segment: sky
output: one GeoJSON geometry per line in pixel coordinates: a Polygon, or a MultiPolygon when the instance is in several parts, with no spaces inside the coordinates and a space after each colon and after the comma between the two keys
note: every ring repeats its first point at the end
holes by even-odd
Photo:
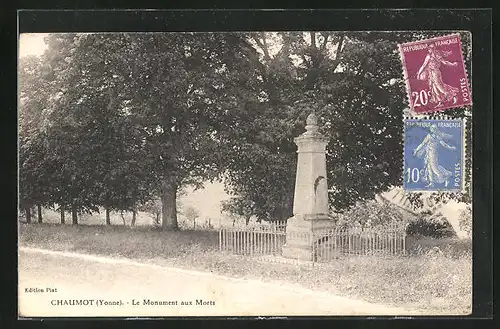
{"type": "Polygon", "coordinates": [[[22,33],[19,38],[19,57],[25,57],[23,56],[33,55],[38,56],[42,55],[47,47],[44,41],[44,37],[49,35],[45,33],[22,33]]]}
{"type": "MultiPolygon", "coordinates": [[[[42,55],[47,47],[43,39],[49,34],[45,33],[22,33],[19,38],[19,57],[22,57],[30,55],[34,55],[38,56],[42,55]]],[[[268,41],[269,47],[270,52],[272,56],[276,55],[280,48],[276,43],[278,37],[276,32],[270,32],[268,34],[270,38],[268,41]]],[[[310,42],[310,38],[307,33],[305,36],[306,41],[310,42]]],[[[260,48],[257,47],[259,52],[261,52],[260,48]]]]}

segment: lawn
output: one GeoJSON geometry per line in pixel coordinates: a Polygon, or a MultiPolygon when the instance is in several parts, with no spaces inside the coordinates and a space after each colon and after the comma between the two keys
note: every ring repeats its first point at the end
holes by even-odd
{"type": "Polygon", "coordinates": [[[369,256],[345,258],[313,267],[260,261],[252,258],[223,253],[218,250],[218,231],[197,231],[191,230],[172,232],[166,232],[149,227],[106,226],[41,224],[19,224],[19,245],[65,251],[69,251],[125,258],[162,265],[193,269],[224,275],[298,284],[311,289],[332,292],[340,295],[377,303],[426,311],[430,314],[467,314],[471,313],[472,293],[472,257],[466,243],[458,243],[462,248],[442,247],[443,253],[434,253],[420,252],[413,256],[399,257],[369,256]]]}

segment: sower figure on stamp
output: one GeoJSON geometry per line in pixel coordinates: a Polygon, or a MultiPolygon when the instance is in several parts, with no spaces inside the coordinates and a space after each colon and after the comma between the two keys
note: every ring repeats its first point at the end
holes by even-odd
{"type": "Polygon", "coordinates": [[[428,48],[428,53],[424,61],[417,74],[417,79],[422,80],[426,80],[430,89],[430,101],[433,103],[437,103],[436,108],[443,106],[443,102],[453,101],[453,104],[456,104],[459,91],[460,90],[443,82],[441,70],[441,65],[452,66],[457,66],[458,62],[450,62],[444,59],[451,54],[451,52],[443,51],[436,49],[432,43],[428,48]]]}
{"type": "Polygon", "coordinates": [[[449,139],[453,136],[438,130],[435,124],[430,127],[430,133],[426,135],[426,136],[420,145],[414,150],[413,154],[420,158],[423,157],[424,161],[424,166],[422,176],[424,181],[428,182],[427,187],[433,186],[435,182],[439,184],[444,183],[448,186],[450,177],[452,177],[452,172],[446,169],[439,164],[438,151],[439,146],[442,146],[448,149],[453,150],[457,148],[448,144],[443,139],[449,139]]]}

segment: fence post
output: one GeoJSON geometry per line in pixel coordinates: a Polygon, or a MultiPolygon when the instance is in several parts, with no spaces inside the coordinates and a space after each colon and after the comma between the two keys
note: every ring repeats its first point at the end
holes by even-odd
{"type": "Polygon", "coordinates": [[[233,245],[232,249],[233,253],[236,253],[237,246],[236,245],[237,240],[236,239],[236,232],[233,228],[231,231],[232,245],[233,245]]]}
{"type": "Polygon", "coordinates": [[[406,254],[406,232],[404,232],[403,235],[403,254],[407,255],[406,254]]]}
{"type": "Polygon", "coordinates": [[[358,238],[357,245],[358,243],[357,250],[358,255],[364,255],[363,246],[363,238],[364,237],[360,236],[358,238]]]}
{"type": "Polygon", "coordinates": [[[265,254],[266,250],[266,236],[265,232],[261,232],[262,239],[261,237],[262,243],[262,252],[260,253],[265,254]]]}
{"type": "Polygon", "coordinates": [[[237,254],[240,254],[241,252],[241,247],[240,249],[241,241],[241,231],[236,231],[236,244],[237,254]]]}
{"type": "Polygon", "coordinates": [[[261,251],[261,246],[262,248],[261,241],[261,236],[259,231],[256,231],[257,245],[257,252],[260,256],[262,254],[261,251]]]}
{"type": "Polygon", "coordinates": [[[222,251],[222,231],[223,230],[219,229],[219,251],[222,251]]]}
{"type": "Polygon", "coordinates": [[[360,235],[359,238],[359,254],[362,255],[366,255],[366,240],[364,235],[360,235]]]}
{"type": "Polygon", "coordinates": [[[267,242],[268,234],[264,233],[263,234],[263,241],[264,239],[263,248],[263,254],[266,254],[267,252],[267,246],[268,248],[267,242]]]}
{"type": "Polygon", "coordinates": [[[243,250],[244,244],[243,246],[244,240],[244,231],[240,231],[239,234],[239,245],[240,253],[244,255],[244,248],[243,250]]]}
{"type": "Polygon", "coordinates": [[[326,245],[323,249],[322,247],[322,254],[326,254],[324,256],[322,255],[321,259],[326,259],[326,261],[330,261],[331,259],[330,251],[331,247],[331,230],[325,230],[326,241],[326,245]]]}
{"type": "Polygon", "coordinates": [[[340,232],[340,246],[341,252],[343,255],[344,251],[344,243],[345,245],[344,238],[344,229],[341,229],[340,232]]]}
{"type": "Polygon", "coordinates": [[[228,232],[230,232],[232,247],[232,252],[235,252],[235,240],[236,242],[235,237],[235,233],[234,229],[232,229],[228,232]]]}
{"type": "Polygon", "coordinates": [[[393,246],[392,254],[396,254],[396,231],[394,227],[393,228],[391,234],[391,238],[393,246]]]}
{"type": "Polygon", "coordinates": [[[245,234],[245,254],[249,255],[250,254],[249,249],[249,233],[251,232],[246,231],[245,234]]]}
{"type": "Polygon", "coordinates": [[[352,241],[351,236],[353,234],[349,233],[348,233],[348,253],[351,254],[351,242],[352,244],[351,239],[352,241]]]}
{"type": "Polygon", "coordinates": [[[226,250],[225,245],[225,233],[223,228],[222,227],[220,228],[221,232],[221,237],[222,235],[221,242],[222,240],[221,245],[224,251],[226,250]]]}
{"type": "Polygon", "coordinates": [[[393,246],[394,248],[393,243],[393,234],[392,229],[389,235],[390,242],[390,246],[389,251],[390,249],[390,253],[392,256],[394,251],[393,248],[394,250],[393,246]]]}
{"type": "Polygon", "coordinates": [[[388,254],[391,254],[388,252],[390,248],[390,238],[389,234],[386,234],[385,241],[386,244],[385,249],[388,254]]]}
{"type": "Polygon", "coordinates": [[[335,252],[338,252],[337,247],[338,230],[338,227],[335,227],[334,232],[335,232],[334,239],[334,246],[335,252]]]}
{"type": "Polygon", "coordinates": [[[278,250],[277,246],[278,242],[277,244],[278,234],[278,227],[276,227],[274,228],[273,241],[273,254],[277,254],[277,248],[278,250]]]}
{"type": "Polygon", "coordinates": [[[391,237],[392,242],[393,240],[393,254],[396,254],[396,233],[397,232],[393,231],[391,237]]]}
{"type": "Polygon", "coordinates": [[[260,235],[260,239],[259,237],[260,243],[260,254],[263,255],[264,253],[264,247],[265,249],[264,240],[264,233],[261,231],[259,235],[260,235]]]}
{"type": "Polygon", "coordinates": [[[249,234],[249,243],[250,255],[253,256],[253,244],[254,246],[253,239],[253,231],[250,231],[249,234]]]}
{"type": "Polygon", "coordinates": [[[374,254],[375,250],[375,235],[373,230],[372,229],[370,233],[371,239],[371,254],[374,254]]]}
{"type": "Polygon", "coordinates": [[[244,244],[245,240],[244,239],[245,231],[241,231],[240,234],[240,252],[244,255],[245,255],[244,244]]]}

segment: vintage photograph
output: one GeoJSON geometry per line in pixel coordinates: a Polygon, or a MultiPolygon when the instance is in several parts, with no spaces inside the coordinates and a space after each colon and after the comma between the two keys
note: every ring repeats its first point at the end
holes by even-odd
{"type": "Polygon", "coordinates": [[[58,317],[323,316],[372,316],[467,315],[472,313],[472,48],[470,31],[320,31],[44,33],[20,33],[18,47],[18,318],[58,317]]]}

